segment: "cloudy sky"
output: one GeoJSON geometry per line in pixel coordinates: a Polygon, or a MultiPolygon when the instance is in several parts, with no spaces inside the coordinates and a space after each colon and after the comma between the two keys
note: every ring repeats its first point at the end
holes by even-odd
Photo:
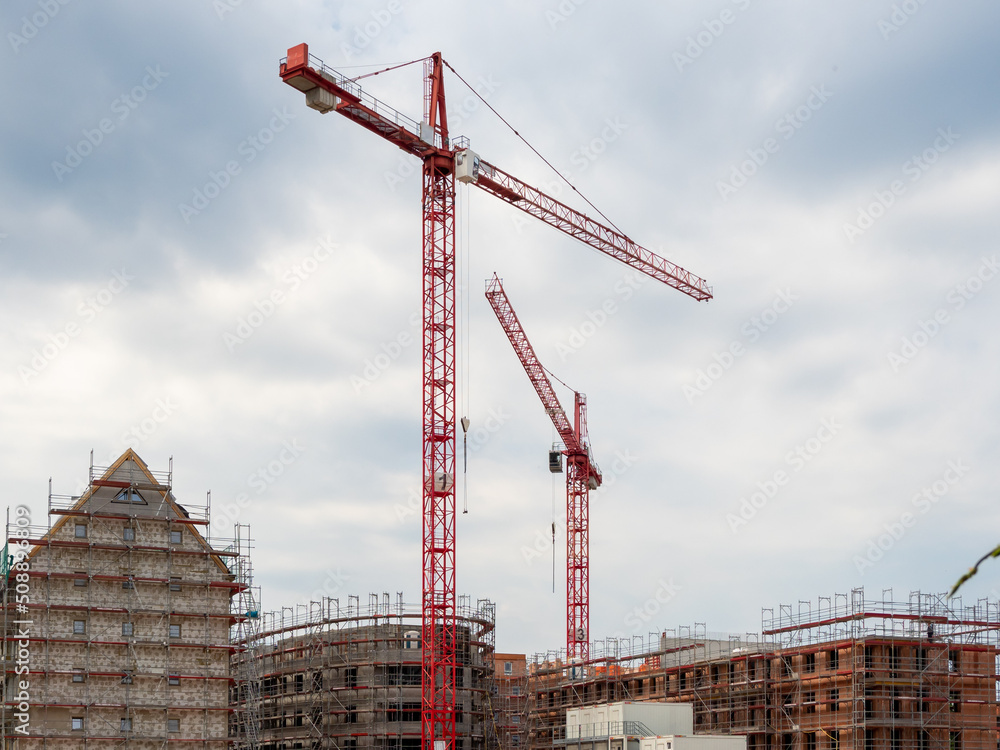
{"type": "MultiPolygon", "coordinates": [[[[865,587],[870,597],[944,591],[973,560],[1000,540],[998,445],[1000,186],[999,6],[987,0],[681,1],[659,3],[513,2],[150,0],[144,3],[37,0],[2,4],[0,221],[0,465],[4,505],[28,504],[36,524],[46,524],[47,480],[63,495],[81,491],[91,458],[105,465],[131,445],[158,471],[173,457],[175,493],[183,504],[202,505],[210,489],[217,537],[231,536],[233,522],[251,524],[265,610],[318,597],[403,591],[406,602],[419,602],[420,354],[414,317],[420,306],[420,183],[414,161],[342,117],[315,113],[278,76],[278,60],[301,41],[333,68],[358,75],[440,51],[456,70],[613,221],[638,242],[710,281],[716,298],[703,304],[640,276],[472,187],[459,193],[466,312],[463,412],[469,415],[468,514],[459,516],[459,590],[498,602],[498,649],[532,652],[563,646],[563,533],[557,535],[555,594],[549,524],[562,521],[563,487],[546,469],[553,430],[482,294],[484,278],[497,271],[544,364],[589,398],[593,449],[607,480],[592,499],[592,635],[630,635],[699,622],[714,631],[759,631],[761,609],[865,587]]],[[[555,175],[449,73],[445,80],[453,124],[483,157],[526,181],[566,196],[555,175]]],[[[362,81],[367,91],[417,119],[422,107],[419,64],[362,81]]],[[[1000,569],[991,564],[967,587],[966,598],[998,597],[1000,569]]]]}

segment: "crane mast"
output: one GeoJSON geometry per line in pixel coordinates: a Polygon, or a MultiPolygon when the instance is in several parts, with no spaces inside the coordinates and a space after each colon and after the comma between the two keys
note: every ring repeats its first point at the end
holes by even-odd
{"type": "MultiPolygon", "coordinates": [[[[455,446],[456,414],[456,339],[455,202],[454,157],[434,150],[423,156],[423,314],[422,333],[423,355],[423,520],[422,543],[423,570],[422,597],[422,745],[429,750],[451,750],[455,746],[456,728],[456,557],[455,446]]],[[[436,52],[425,64],[425,126],[432,139],[448,144],[448,134],[441,54],[436,52]]]]}
{"type": "MultiPolygon", "coordinates": [[[[456,651],[455,468],[456,427],[455,202],[455,180],[473,184],[608,255],[700,301],[712,298],[707,282],[638,245],[623,234],[593,220],[481,159],[467,148],[458,148],[449,135],[441,53],[434,53],[425,60],[423,119],[419,123],[367,93],[354,81],[311,56],[305,43],[289,48],[278,69],[281,80],[304,94],[307,106],[322,113],[335,112],[422,160],[422,217],[423,229],[422,300],[423,462],[422,485],[422,745],[425,750],[455,750],[456,730],[455,673],[458,663],[456,651]]],[[[569,465],[582,465],[579,455],[569,465]]],[[[585,420],[581,405],[576,415],[585,420]]]]}
{"type": "Polygon", "coordinates": [[[493,278],[487,281],[486,296],[536,392],[562,441],[567,462],[566,491],[566,630],[567,658],[571,665],[589,660],[589,492],[602,484],[602,475],[592,460],[587,431],[585,395],[576,391],[574,395],[574,422],[572,426],[513,308],[498,276],[494,274],[493,278]]]}

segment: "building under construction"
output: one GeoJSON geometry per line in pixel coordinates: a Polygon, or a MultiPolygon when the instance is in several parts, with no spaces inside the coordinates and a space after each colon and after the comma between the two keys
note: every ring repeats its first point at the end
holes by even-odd
{"type": "MultiPolygon", "coordinates": [[[[404,605],[401,596],[371,595],[365,606],[355,595],[345,601],[323,597],[321,601],[264,614],[253,643],[241,644],[241,658],[253,663],[242,670],[260,676],[260,694],[238,696],[240,711],[260,717],[260,747],[266,750],[285,748],[334,748],[340,750],[418,750],[421,746],[421,608],[404,605]]],[[[495,745],[491,688],[493,683],[495,608],[492,602],[459,597],[457,627],[456,719],[457,735],[455,750],[484,750],[495,745]]]]}
{"type": "Polygon", "coordinates": [[[519,747],[524,744],[526,728],[526,709],[528,697],[528,672],[525,654],[497,653],[495,657],[494,686],[490,693],[493,712],[494,730],[499,746],[504,749],[519,747]]]}
{"type": "MultiPolygon", "coordinates": [[[[320,601],[259,616],[245,527],[236,526],[235,540],[211,540],[208,506],[180,505],[172,494],[172,471],[155,473],[130,449],[106,470],[91,466],[87,487],[80,496],[49,495],[47,524],[34,524],[27,506],[16,507],[9,522],[0,586],[4,667],[0,730],[5,747],[154,747],[335,748],[339,750],[417,750],[421,745],[422,620],[420,610],[386,594],[320,601]]],[[[455,750],[540,749],[606,744],[613,750],[615,738],[566,736],[567,710],[626,701],[690,702],[695,734],[744,734],[749,750],[998,750],[997,660],[1000,604],[983,600],[964,607],[960,599],[913,592],[905,602],[866,599],[863,588],[846,594],[763,612],[761,634],[717,635],[700,626],[590,644],[586,662],[555,653],[524,656],[495,653],[495,606],[487,600],[458,599],[455,750]]]]}
{"type": "Polygon", "coordinates": [[[914,592],[906,602],[893,602],[890,590],[881,601],[866,601],[863,588],[821,600],[816,607],[807,602],[764,611],[762,635],[710,636],[702,626],[592,645],[590,662],[568,669],[559,654],[537,655],[531,666],[527,746],[539,750],[566,745],[566,710],[616,701],[684,702],[694,704],[696,733],[746,734],[749,750],[997,750],[997,636],[1000,625],[998,603],[984,600],[964,607],[960,600],[914,592]]]}
{"type": "Polygon", "coordinates": [[[47,525],[34,524],[27,507],[18,505],[8,523],[0,599],[5,661],[0,726],[4,747],[89,748],[136,747],[149,748],[180,744],[188,748],[225,748],[230,746],[231,626],[242,621],[250,570],[246,539],[213,546],[204,535],[209,523],[209,506],[180,505],[171,493],[172,472],[153,472],[130,448],[106,470],[91,466],[88,486],[81,496],[49,496],[47,525]]]}

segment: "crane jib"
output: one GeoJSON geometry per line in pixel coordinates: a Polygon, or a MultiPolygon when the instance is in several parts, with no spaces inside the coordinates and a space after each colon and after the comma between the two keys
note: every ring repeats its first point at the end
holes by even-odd
{"type": "Polygon", "coordinates": [[[335,111],[421,159],[434,155],[454,160],[458,180],[470,182],[586,244],[699,301],[712,299],[712,290],[705,280],[637,244],[628,237],[572,208],[483,160],[470,149],[449,150],[447,140],[441,148],[434,144],[434,129],[426,123],[419,123],[364,92],[357,83],[317,61],[318,68],[310,67],[309,51],[291,48],[280,70],[282,80],[306,94],[307,106],[323,113],[335,111]]]}

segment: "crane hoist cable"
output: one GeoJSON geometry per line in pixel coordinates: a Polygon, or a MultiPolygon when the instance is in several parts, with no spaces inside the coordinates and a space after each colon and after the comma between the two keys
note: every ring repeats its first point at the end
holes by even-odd
{"type": "Polygon", "coordinates": [[[457,234],[458,251],[456,257],[459,299],[459,308],[458,329],[461,342],[458,365],[458,382],[462,405],[462,415],[460,422],[463,432],[463,515],[468,514],[468,431],[471,421],[469,417],[471,380],[470,371],[470,299],[468,279],[469,275],[469,206],[468,185],[462,185],[458,192],[462,199],[459,204],[460,230],[457,234]]]}
{"type": "MultiPolygon", "coordinates": [[[[557,489],[555,473],[550,473],[551,477],[552,494],[551,505],[551,543],[552,565],[552,593],[556,594],[556,497],[557,489]]],[[[553,425],[551,429],[554,437],[559,436],[553,425]]]]}

